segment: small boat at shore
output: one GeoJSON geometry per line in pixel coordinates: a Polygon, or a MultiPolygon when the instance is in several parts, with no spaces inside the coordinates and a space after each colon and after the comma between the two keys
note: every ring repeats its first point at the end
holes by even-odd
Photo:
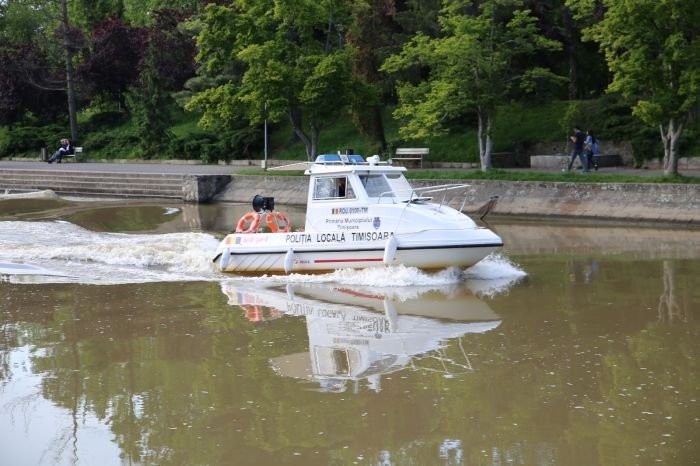
{"type": "Polygon", "coordinates": [[[326,154],[318,156],[315,162],[288,165],[282,169],[304,169],[309,178],[306,219],[303,229],[294,230],[284,213],[274,211],[274,198],[256,195],[253,200],[253,211],[239,219],[235,233],[228,234],[219,244],[213,260],[222,272],[245,273],[272,273],[319,272],[345,268],[364,268],[391,265],[402,265],[426,270],[472,266],[503,245],[502,239],[490,229],[478,225],[461,211],[466,201],[466,184],[450,184],[413,189],[404,175],[406,168],[379,161],[378,155],[366,159],[359,155],[326,154]],[[463,196],[460,208],[454,208],[449,205],[459,195],[463,196]]]}

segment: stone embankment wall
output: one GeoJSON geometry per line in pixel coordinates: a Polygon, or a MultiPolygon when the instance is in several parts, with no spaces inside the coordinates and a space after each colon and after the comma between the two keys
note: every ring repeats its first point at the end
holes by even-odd
{"type": "MultiPolygon", "coordinates": [[[[700,185],[668,184],[624,184],[491,181],[463,181],[471,186],[461,196],[455,195],[448,202],[454,207],[459,207],[466,196],[464,212],[474,213],[494,196],[498,196],[498,202],[491,215],[571,217],[581,219],[598,219],[643,222],[657,222],[700,226],[700,185]]],[[[235,175],[227,188],[216,197],[216,201],[249,202],[255,194],[274,197],[277,205],[305,205],[307,201],[308,178],[293,176],[243,176],[235,175]]],[[[418,187],[452,183],[444,180],[412,180],[413,186],[418,187]]],[[[441,198],[433,198],[438,203],[441,198]]]]}
{"type": "Polygon", "coordinates": [[[182,197],[185,202],[208,202],[212,200],[218,192],[222,190],[231,180],[231,175],[183,175],[182,197]]]}

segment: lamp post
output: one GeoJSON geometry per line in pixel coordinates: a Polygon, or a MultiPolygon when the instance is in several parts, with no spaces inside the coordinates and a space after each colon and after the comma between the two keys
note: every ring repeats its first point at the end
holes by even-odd
{"type": "Polygon", "coordinates": [[[267,115],[267,105],[265,102],[265,108],[264,131],[264,158],[262,167],[265,171],[267,170],[268,148],[268,138],[267,115]]]}

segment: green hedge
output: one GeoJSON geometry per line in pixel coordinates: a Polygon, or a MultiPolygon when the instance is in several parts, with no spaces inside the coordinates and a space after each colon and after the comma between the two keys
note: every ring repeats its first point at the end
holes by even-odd
{"type": "Polygon", "coordinates": [[[69,137],[70,131],[64,126],[60,124],[53,124],[45,126],[16,126],[10,129],[5,128],[1,137],[0,135],[0,157],[35,156],[39,156],[42,147],[47,147],[48,151],[51,152],[59,147],[60,143],[60,139],[69,137]]]}

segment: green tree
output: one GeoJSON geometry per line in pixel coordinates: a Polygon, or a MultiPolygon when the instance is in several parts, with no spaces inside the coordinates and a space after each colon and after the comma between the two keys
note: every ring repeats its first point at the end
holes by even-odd
{"type": "Polygon", "coordinates": [[[601,94],[610,82],[604,57],[596,44],[581,40],[582,30],[592,22],[599,21],[603,11],[597,11],[590,17],[584,18],[576,17],[569,6],[567,0],[530,0],[532,13],[537,19],[537,26],[546,37],[562,42],[562,50],[554,53],[549,53],[536,57],[535,62],[551,69],[556,73],[568,76],[568,100],[587,99],[601,94]]]}
{"type": "Polygon", "coordinates": [[[204,112],[201,123],[212,128],[221,123],[233,126],[237,120],[246,119],[253,125],[260,124],[265,119],[275,122],[287,117],[291,123],[294,134],[305,144],[307,159],[312,160],[318,152],[321,129],[340,115],[349,101],[352,80],[350,55],[344,44],[349,15],[344,2],[333,0],[312,1],[274,0],[254,0],[247,2],[236,2],[231,6],[207,5],[204,21],[204,27],[198,38],[198,59],[210,75],[229,75],[221,84],[196,94],[187,107],[204,112]]]}
{"type": "Polygon", "coordinates": [[[76,18],[75,22],[88,29],[110,17],[123,18],[124,8],[123,0],[72,0],[72,9],[76,18]]]}
{"type": "Polygon", "coordinates": [[[200,11],[203,4],[208,2],[197,0],[118,0],[123,3],[124,17],[134,25],[144,26],[152,24],[154,19],[152,12],[159,10],[170,9],[189,14],[194,14],[200,11]]]}
{"type": "Polygon", "coordinates": [[[351,110],[354,123],[360,132],[369,138],[381,152],[387,147],[381,110],[381,101],[383,77],[379,71],[379,67],[381,63],[380,51],[390,43],[390,34],[393,23],[388,3],[383,0],[355,0],[352,12],[353,19],[352,25],[348,34],[348,42],[352,51],[352,58],[353,74],[363,86],[358,86],[351,104],[351,110]]]}
{"type": "Polygon", "coordinates": [[[42,50],[38,55],[46,56],[47,66],[42,69],[24,69],[29,83],[40,90],[53,92],[57,91],[66,92],[71,135],[73,142],[79,139],[77,120],[76,89],[74,63],[74,55],[78,48],[81,39],[80,32],[73,28],[67,0],[20,0],[11,2],[4,2],[0,11],[0,44],[13,43],[23,43],[27,46],[42,50]]]}
{"type": "MultiPolygon", "coordinates": [[[[633,114],[649,125],[658,127],[664,147],[663,167],[666,175],[678,174],[679,140],[700,100],[700,29],[700,11],[695,3],[682,0],[630,0],[623,2],[612,0],[601,0],[606,12],[603,19],[585,30],[584,38],[596,41],[602,49],[613,77],[608,90],[620,92],[632,105],[633,114]]],[[[574,5],[582,16],[590,13],[597,3],[592,0],[569,0],[574,5]]]]}
{"type": "Polygon", "coordinates": [[[11,1],[13,2],[0,2],[0,38],[3,44],[18,43],[27,43],[33,40],[38,30],[44,26],[46,13],[45,9],[25,2],[11,1]]]}
{"type": "Polygon", "coordinates": [[[77,110],[75,84],[75,70],[73,62],[73,57],[75,49],[71,35],[71,26],[68,11],[67,0],[60,0],[61,16],[61,30],[65,70],[65,88],[66,90],[71,136],[72,141],[79,142],[79,137],[77,117],[77,110]]]}
{"type": "Polygon", "coordinates": [[[127,99],[130,109],[133,115],[141,153],[147,158],[155,158],[161,156],[167,151],[167,147],[171,137],[169,130],[170,122],[170,110],[174,102],[171,96],[166,92],[161,83],[162,78],[157,68],[157,57],[160,52],[152,41],[147,50],[144,65],[141,75],[139,85],[130,92],[127,99]]]}
{"type": "Polygon", "coordinates": [[[406,138],[424,138],[445,133],[445,122],[476,112],[478,123],[478,139],[481,168],[485,171],[492,168],[491,157],[496,109],[508,99],[512,91],[532,89],[538,80],[558,78],[547,69],[529,66],[525,59],[541,51],[558,49],[560,44],[541,35],[523,0],[489,0],[481,2],[475,8],[472,3],[459,0],[446,0],[440,17],[442,36],[431,39],[421,32],[405,45],[400,54],[391,57],[382,65],[385,71],[395,73],[415,67],[424,68],[427,78],[416,82],[398,82],[399,105],[394,115],[404,122],[399,132],[406,138]]]}

